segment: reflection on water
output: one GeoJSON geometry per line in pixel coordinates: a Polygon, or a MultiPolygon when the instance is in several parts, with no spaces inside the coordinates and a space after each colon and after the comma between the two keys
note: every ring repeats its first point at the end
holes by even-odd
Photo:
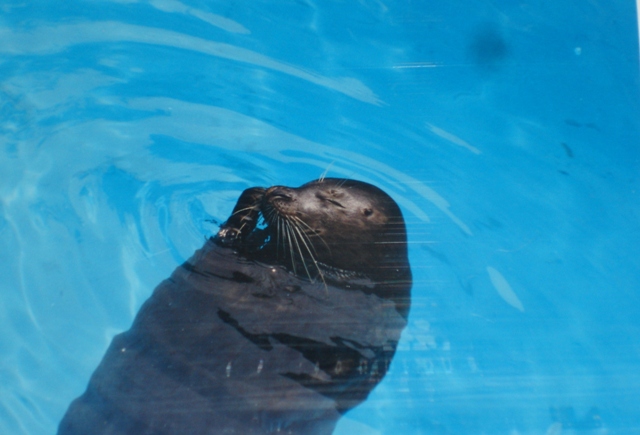
{"type": "Polygon", "coordinates": [[[224,222],[241,190],[254,185],[299,185],[323,173],[371,182],[389,192],[401,206],[407,221],[414,278],[414,301],[409,324],[387,377],[366,402],[343,418],[336,433],[628,433],[640,427],[633,398],[640,395],[638,331],[638,197],[639,127],[637,30],[633,5],[592,2],[586,4],[520,5],[506,2],[430,5],[370,2],[331,5],[300,1],[282,6],[259,2],[232,5],[170,0],[74,2],[61,5],[15,3],[3,5],[0,27],[0,158],[2,311],[0,433],[51,434],[72,398],[79,396],[112,337],[126,328],[152,289],[224,222]]]}

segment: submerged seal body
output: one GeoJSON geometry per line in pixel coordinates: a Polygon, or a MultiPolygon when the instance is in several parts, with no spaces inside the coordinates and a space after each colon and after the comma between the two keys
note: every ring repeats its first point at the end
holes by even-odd
{"type": "Polygon", "coordinates": [[[339,179],[320,179],[297,188],[279,187],[246,189],[240,197],[234,211],[220,231],[158,287],[142,307],[129,330],[115,337],[83,394],[71,404],[59,427],[59,435],[78,434],[316,434],[331,433],[340,416],[363,401],[386,373],[407,317],[410,304],[411,273],[407,257],[406,234],[402,214],[393,200],[381,190],[363,182],[339,179]]]}

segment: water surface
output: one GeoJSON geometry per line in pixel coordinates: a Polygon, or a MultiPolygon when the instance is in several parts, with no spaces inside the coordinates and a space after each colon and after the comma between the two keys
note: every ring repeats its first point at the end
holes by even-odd
{"type": "Polygon", "coordinates": [[[632,1],[548,2],[469,1],[464,3],[392,2],[219,2],[159,0],[4,2],[0,22],[0,235],[1,316],[0,432],[10,434],[52,434],[71,400],[81,394],[112,337],[128,328],[137,310],[158,283],[193,253],[229,214],[240,192],[249,186],[300,185],[323,174],[372,182],[390,193],[401,205],[407,221],[414,278],[414,306],[391,372],[363,405],[349,413],[339,425],[336,434],[419,433],[486,434],[639,433],[640,297],[640,182],[640,110],[637,13],[632,1]]]}

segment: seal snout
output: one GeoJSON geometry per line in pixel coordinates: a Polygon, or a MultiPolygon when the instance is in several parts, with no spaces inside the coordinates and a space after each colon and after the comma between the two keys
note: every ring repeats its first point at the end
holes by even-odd
{"type": "Polygon", "coordinates": [[[265,193],[265,198],[269,201],[274,201],[278,200],[287,202],[293,199],[292,189],[282,186],[273,186],[268,189],[265,193]]]}

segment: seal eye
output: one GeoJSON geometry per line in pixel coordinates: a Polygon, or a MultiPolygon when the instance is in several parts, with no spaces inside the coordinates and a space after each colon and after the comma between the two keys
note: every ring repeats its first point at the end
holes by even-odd
{"type": "Polygon", "coordinates": [[[328,198],[320,193],[318,193],[317,192],[316,197],[322,201],[325,201],[330,203],[338,207],[343,208],[345,207],[339,202],[333,199],[329,198],[328,198]]]}
{"type": "Polygon", "coordinates": [[[369,208],[365,208],[363,212],[366,217],[367,215],[367,217],[372,215],[373,214],[373,210],[369,208]]]}

